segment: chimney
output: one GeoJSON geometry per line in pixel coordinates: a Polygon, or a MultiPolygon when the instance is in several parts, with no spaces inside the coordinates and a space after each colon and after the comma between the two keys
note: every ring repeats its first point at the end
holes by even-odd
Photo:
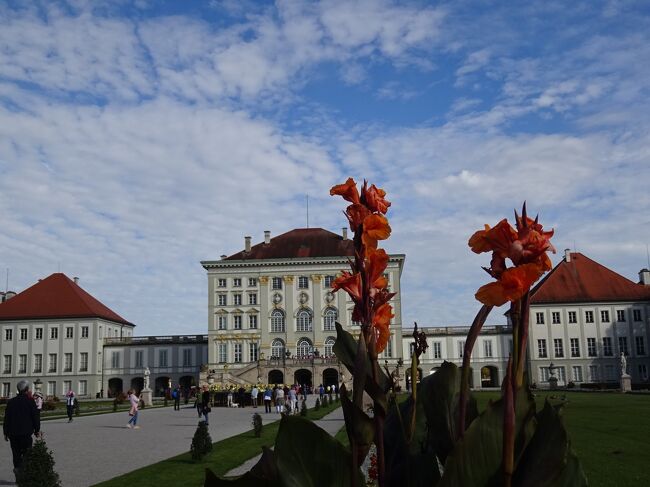
{"type": "Polygon", "coordinates": [[[74,283],[78,285],[79,279],[79,277],[73,277],[73,279],[74,283]]]}
{"type": "Polygon", "coordinates": [[[565,256],[564,258],[565,262],[570,263],[571,261],[571,253],[570,249],[565,249],[565,256]]]}
{"type": "Polygon", "coordinates": [[[269,230],[265,230],[264,233],[264,243],[269,245],[271,237],[271,233],[269,230]]]}
{"type": "Polygon", "coordinates": [[[251,237],[249,236],[245,236],[245,252],[250,252],[251,250],[251,237]]]}
{"type": "Polygon", "coordinates": [[[225,260],[227,257],[227,255],[226,254],[222,254],[220,257],[221,260],[225,260]]]}
{"type": "Polygon", "coordinates": [[[343,240],[347,240],[348,239],[347,228],[348,227],[343,227],[342,230],[342,236],[343,240]]]}
{"type": "Polygon", "coordinates": [[[650,286],[650,270],[646,268],[639,270],[639,280],[640,284],[642,284],[646,286],[650,286]]]}

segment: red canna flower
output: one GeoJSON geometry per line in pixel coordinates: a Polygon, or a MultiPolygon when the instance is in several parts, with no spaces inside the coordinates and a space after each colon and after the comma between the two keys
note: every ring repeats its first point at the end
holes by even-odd
{"type": "Polygon", "coordinates": [[[509,268],[502,272],[497,281],[485,285],[480,288],[475,295],[476,299],[486,305],[493,306],[500,306],[509,301],[513,302],[521,298],[529,290],[533,283],[539,279],[544,272],[539,264],[529,263],[520,266],[509,268]]]}
{"type": "Polygon", "coordinates": [[[376,349],[377,353],[381,353],[386,347],[388,340],[390,337],[390,321],[393,316],[391,304],[385,303],[376,309],[373,320],[373,328],[376,335],[376,349]]]}
{"type": "Polygon", "coordinates": [[[387,266],[389,258],[388,254],[386,253],[384,249],[373,249],[367,251],[367,267],[368,279],[370,283],[370,286],[379,289],[384,289],[387,285],[387,281],[383,274],[387,266]]]}
{"type": "Polygon", "coordinates": [[[481,253],[491,251],[495,252],[504,258],[508,257],[512,243],[517,239],[517,233],[508,222],[507,219],[503,219],[493,228],[486,224],[485,229],[475,232],[469,240],[469,245],[474,253],[481,253]]]}
{"type": "Polygon", "coordinates": [[[360,199],[357,187],[355,182],[353,178],[348,178],[346,182],[343,184],[333,186],[330,190],[330,195],[340,195],[346,200],[354,204],[360,204],[360,199]]]}
{"type": "Polygon", "coordinates": [[[387,239],[390,235],[391,229],[385,216],[378,214],[371,214],[364,219],[363,224],[363,231],[362,240],[364,245],[368,248],[376,249],[377,245],[377,241],[387,239]]]}
{"type": "Polygon", "coordinates": [[[352,298],[355,302],[359,302],[361,299],[361,275],[357,273],[351,275],[348,271],[343,271],[341,276],[334,280],[332,284],[332,289],[335,291],[342,289],[346,291],[352,298]]]}
{"type": "Polygon", "coordinates": [[[370,212],[366,206],[359,204],[353,204],[348,206],[345,212],[349,222],[351,231],[356,232],[361,224],[363,223],[366,217],[370,215],[370,212]]]}
{"type": "Polygon", "coordinates": [[[386,193],[383,189],[377,188],[374,184],[366,189],[366,185],[364,181],[364,186],[361,194],[365,197],[366,204],[371,211],[376,211],[385,214],[391,205],[391,203],[384,198],[386,193]]]}

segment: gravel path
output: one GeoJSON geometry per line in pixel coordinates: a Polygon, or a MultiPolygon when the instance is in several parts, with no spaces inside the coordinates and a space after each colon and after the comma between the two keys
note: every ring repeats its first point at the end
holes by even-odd
{"type": "MultiPolygon", "coordinates": [[[[188,451],[199,419],[195,408],[183,406],[180,411],[174,411],[172,407],[153,409],[144,409],[139,416],[140,429],[133,430],[125,428],[128,418],[127,413],[115,413],[75,418],[72,423],[62,420],[42,421],[42,427],[48,447],[54,452],[55,466],[64,487],[86,487],[97,483],[188,451]]],[[[265,423],[280,419],[278,414],[263,414],[264,406],[260,408],[214,408],[210,416],[210,434],[213,441],[218,441],[252,429],[252,413],[260,412],[265,423]]],[[[8,442],[0,441],[0,485],[14,485],[10,447],[8,442]]],[[[310,395],[307,404],[312,408],[316,396],[310,395]]]]}

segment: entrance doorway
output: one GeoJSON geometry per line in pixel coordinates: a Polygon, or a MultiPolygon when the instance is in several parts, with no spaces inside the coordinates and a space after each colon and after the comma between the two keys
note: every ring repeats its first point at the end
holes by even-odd
{"type": "Polygon", "coordinates": [[[268,375],[268,384],[272,385],[279,384],[284,384],[284,375],[282,371],[278,370],[271,370],[268,375]]]}
{"type": "Polygon", "coordinates": [[[486,366],[481,369],[481,387],[499,387],[498,376],[498,371],[496,367],[492,366],[486,366]]]}
{"type": "Polygon", "coordinates": [[[305,369],[300,369],[295,372],[294,377],[294,384],[305,385],[312,387],[312,371],[305,369]]]}
{"type": "Polygon", "coordinates": [[[322,378],[323,387],[327,388],[329,386],[336,385],[338,390],[339,377],[338,370],[333,368],[328,368],[323,371],[322,378]]]}
{"type": "Polygon", "coordinates": [[[119,393],[123,392],[123,382],[121,378],[111,378],[108,382],[108,391],[109,397],[114,397],[118,395],[119,393]]]}

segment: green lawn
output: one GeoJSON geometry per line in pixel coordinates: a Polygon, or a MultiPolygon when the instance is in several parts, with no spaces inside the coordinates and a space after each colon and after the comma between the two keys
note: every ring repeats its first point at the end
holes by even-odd
{"type": "MultiPolygon", "coordinates": [[[[265,424],[260,438],[255,438],[252,430],[230,438],[214,443],[212,452],[200,463],[193,462],[190,456],[188,443],[188,452],[95,485],[95,487],[122,487],[127,484],[139,487],[175,485],[203,487],[205,476],[205,468],[209,468],[215,473],[220,476],[237,467],[247,460],[261,453],[262,446],[273,446],[279,426],[279,420],[269,424],[265,424]]],[[[316,411],[311,408],[308,412],[308,419],[317,420],[339,407],[341,403],[335,403],[316,411]]]]}

